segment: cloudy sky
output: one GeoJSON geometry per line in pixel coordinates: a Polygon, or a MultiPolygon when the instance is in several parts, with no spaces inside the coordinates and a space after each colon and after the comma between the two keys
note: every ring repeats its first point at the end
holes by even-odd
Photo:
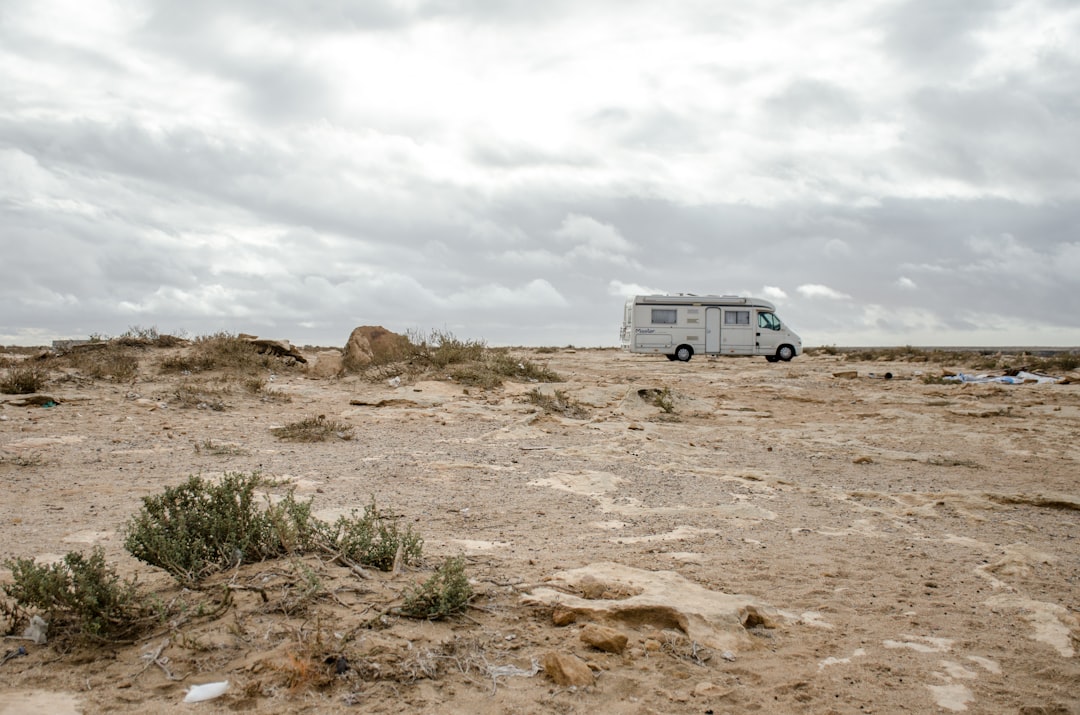
{"type": "Polygon", "coordinates": [[[615,346],[624,297],[638,292],[739,293],[769,298],[808,345],[1080,345],[1080,5],[1074,0],[765,0],[751,4],[702,0],[231,0],[0,0],[0,344],[40,344],[59,337],[112,336],[136,327],[195,336],[225,330],[319,345],[343,345],[353,327],[377,323],[397,332],[440,330],[494,344],[615,346]]]}

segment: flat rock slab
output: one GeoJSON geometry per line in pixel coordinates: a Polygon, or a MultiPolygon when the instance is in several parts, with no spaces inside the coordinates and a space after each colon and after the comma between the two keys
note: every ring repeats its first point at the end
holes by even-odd
{"type": "Polygon", "coordinates": [[[522,599],[528,605],[556,606],[597,621],[614,621],[633,626],[646,626],[682,630],[691,640],[718,650],[733,651],[753,647],[753,642],[746,628],[759,626],[770,628],[778,626],[784,619],[780,612],[752,596],[712,591],[690,581],[673,571],[649,571],[609,562],[600,562],[576,569],[556,573],[546,581],[551,585],[536,587],[522,599]]]}
{"type": "Polygon", "coordinates": [[[78,715],[83,712],[78,697],[72,693],[36,690],[32,691],[17,691],[0,693],[0,715],[19,715],[27,713],[51,713],[55,715],[78,715]]]}

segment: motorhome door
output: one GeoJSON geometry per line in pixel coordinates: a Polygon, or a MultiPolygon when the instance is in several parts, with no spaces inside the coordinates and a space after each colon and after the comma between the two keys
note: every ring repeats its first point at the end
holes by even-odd
{"type": "Polygon", "coordinates": [[[755,343],[755,331],[756,325],[751,324],[752,311],[749,307],[723,308],[723,324],[721,330],[721,346],[723,354],[749,355],[754,353],[755,343]]]}
{"type": "Polygon", "coordinates": [[[721,339],[721,308],[711,307],[706,309],[706,354],[715,354],[720,352],[721,348],[720,337],[721,339]]]}

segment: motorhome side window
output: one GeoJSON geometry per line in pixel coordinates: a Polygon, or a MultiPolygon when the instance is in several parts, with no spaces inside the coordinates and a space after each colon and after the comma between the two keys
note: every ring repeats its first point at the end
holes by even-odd
{"type": "Polygon", "coordinates": [[[774,330],[780,330],[781,326],[779,321],[774,314],[762,312],[758,314],[759,327],[774,330]]]}
{"type": "Polygon", "coordinates": [[[664,309],[652,308],[652,324],[677,324],[677,309],[664,309]]]}
{"type": "Polygon", "coordinates": [[[732,325],[750,325],[750,311],[736,310],[727,310],[725,313],[725,324],[732,325]]]}

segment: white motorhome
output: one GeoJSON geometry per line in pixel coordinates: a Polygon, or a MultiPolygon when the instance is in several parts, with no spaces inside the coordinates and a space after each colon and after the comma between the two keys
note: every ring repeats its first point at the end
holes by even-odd
{"type": "Polygon", "coordinates": [[[694,354],[733,356],[765,356],[769,362],[789,361],[803,351],[800,337],[784,325],[775,313],[775,306],[770,302],[752,297],[680,294],[676,295],[637,295],[626,300],[621,331],[622,347],[630,352],[664,354],[670,360],[689,361],[694,354]]]}

